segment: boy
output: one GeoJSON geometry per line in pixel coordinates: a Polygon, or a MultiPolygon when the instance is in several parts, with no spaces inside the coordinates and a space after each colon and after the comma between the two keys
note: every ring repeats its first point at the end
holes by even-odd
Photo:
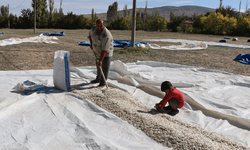
{"type": "Polygon", "coordinates": [[[168,81],[164,81],[161,85],[161,91],[164,91],[166,94],[164,98],[160,102],[155,105],[155,107],[159,112],[163,107],[164,111],[165,109],[169,115],[174,116],[179,113],[179,112],[178,108],[182,108],[184,105],[185,100],[184,99],[183,95],[179,90],[172,86],[172,84],[168,81]],[[168,101],[169,105],[166,107],[164,107],[168,101]]]}

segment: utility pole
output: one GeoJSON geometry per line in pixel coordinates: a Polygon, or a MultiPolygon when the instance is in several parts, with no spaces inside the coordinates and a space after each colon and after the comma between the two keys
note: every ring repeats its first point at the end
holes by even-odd
{"type": "Polygon", "coordinates": [[[135,47],[135,37],[136,23],[136,0],[133,0],[133,9],[132,20],[133,18],[132,23],[132,30],[131,43],[131,47],[135,47]]]}
{"type": "Polygon", "coordinates": [[[36,33],[36,0],[33,1],[35,1],[34,6],[34,33],[36,33]]]}
{"type": "Polygon", "coordinates": [[[9,3],[8,5],[8,27],[10,30],[10,21],[9,8],[9,3]]]}

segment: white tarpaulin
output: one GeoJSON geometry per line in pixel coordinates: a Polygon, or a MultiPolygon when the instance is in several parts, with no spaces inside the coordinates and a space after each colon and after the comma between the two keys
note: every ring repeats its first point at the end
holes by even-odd
{"type": "MultiPolygon", "coordinates": [[[[129,124],[95,105],[87,100],[77,97],[66,92],[55,90],[53,92],[27,95],[14,92],[11,89],[18,83],[28,80],[48,86],[53,86],[53,70],[32,70],[28,71],[0,71],[0,89],[1,93],[0,100],[0,149],[37,149],[41,148],[46,149],[126,149],[167,149],[149,138],[146,135],[129,124]]],[[[119,61],[113,61],[111,67],[108,82],[119,88],[126,90],[143,103],[148,106],[152,107],[161,100],[164,94],[158,90],[162,81],[168,80],[183,93],[186,101],[185,105],[175,117],[208,130],[222,134],[249,147],[250,145],[250,94],[249,90],[250,86],[250,77],[196,67],[187,66],[158,62],[140,62],[125,64],[119,61]]],[[[75,69],[71,69],[72,81],[72,85],[87,82],[96,77],[96,68],[92,65],[75,69]],[[77,69],[82,72],[77,76],[77,69]]]]}
{"type": "Polygon", "coordinates": [[[52,92],[27,95],[23,93],[18,93],[11,90],[18,83],[27,79],[35,82],[49,86],[53,86],[53,70],[32,70],[30,71],[0,71],[0,139],[0,149],[29,149],[36,150],[40,149],[53,150],[57,149],[60,150],[80,150],[121,149],[125,149],[129,150],[133,149],[144,150],[166,150],[167,148],[152,140],[141,131],[110,113],[98,107],[89,101],[68,93],[57,90],[56,89],[52,92]]]}
{"type": "MultiPolygon", "coordinates": [[[[250,49],[250,45],[243,45],[239,44],[225,43],[221,42],[205,41],[191,40],[183,39],[141,39],[141,41],[145,41],[146,43],[146,41],[157,42],[166,42],[179,43],[196,44],[198,43],[199,46],[199,43],[203,43],[208,46],[226,47],[241,48],[246,49],[250,49]]],[[[163,48],[161,49],[164,49],[164,46],[162,46],[163,48]]],[[[177,49],[180,50],[182,49],[177,49]]]]}
{"type": "Polygon", "coordinates": [[[12,38],[1,40],[0,41],[0,46],[4,46],[9,45],[18,44],[26,42],[39,43],[55,44],[58,43],[52,40],[58,40],[58,38],[54,36],[45,36],[41,34],[41,35],[33,37],[25,38],[12,38]]]}
{"type": "MultiPolygon", "coordinates": [[[[212,70],[196,67],[158,62],[140,62],[125,64],[119,61],[112,62],[112,64],[108,82],[118,87],[127,91],[140,100],[144,104],[153,108],[155,104],[159,102],[164,95],[164,93],[159,94],[161,82],[168,80],[172,82],[174,86],[178,88],[184,95],[186,103],[179,113],[175,117],[208,130],[222,134],[245,145],[250,146],[250,91],[250,77],[246,76],[238,75],[233,74],[216,70],[212,70]],[[159,89],[158,91],[154,91],[155,87],[159,89]]],[[[95,78],[95,67],[92,68],[88,67],[80,67],[81,72],[84,72],[84,76],[88,77],[95,78]]]]}
{"type": "Polygon", "coordinates": [[[138,44],[138,46],[144,48],[159,49],[175,50],[200,50],[205,49],[207,48],[207,44],[206,44],[203,42],[198,42],[194,43],[195,42],[191,43],[181,43],[181,45],[177,45],[165,46],[161,46],[157,44],[138,44]]]}

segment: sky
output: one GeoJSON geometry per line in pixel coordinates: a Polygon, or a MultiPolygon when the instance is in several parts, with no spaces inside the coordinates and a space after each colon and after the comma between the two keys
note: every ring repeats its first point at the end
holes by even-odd
{"type": "MultiPolygon", "coordinates": [[[[62,0],[62,5],[63,10],[64,14],[66,14],[72,11],[74,15],[75,14],[79,15],[80,14],[91,14],[91,13],[92,7],[96,13],[106,13],[108,9],[108,6],[113,4],[116,1],[114,0],[62,0]]],[[[147,0],[147,4],[148,8],[167,6],[176,6],[193,5],[206,7],[213,8],[215,9],[219,7],[220,1],[221,0],[167,0],[147,0]]],[[[31,4],[32,0],[0,0],[0,6],[5,5],[3,6],[8,6],[9,3],[10,13],[19,16],[21,15],[21,10],[24,9],[30,8],[32,11],[31,4]]],[[[225,6],[230,6],[238,11],[240,2],[241,1],[241,11],[244,11],[246,8],[246,6],[249,6],[250,0],[227,0],[223,0],[222,4],[225,6]]],[[[123,10],[124,6],[127,5],[130,10],[133,6],[133,0],[116,0],[118,2],[118,8],[119,10],[123,10]]],[[[136,6],[144,8],[146,4],[146,0],[136,0],[136,6]]],[[[57,11],[60,7],[60,2],[61,0],[54,0],[55,4],[54,3],[54,8],[57,8],[57,11]]]]}

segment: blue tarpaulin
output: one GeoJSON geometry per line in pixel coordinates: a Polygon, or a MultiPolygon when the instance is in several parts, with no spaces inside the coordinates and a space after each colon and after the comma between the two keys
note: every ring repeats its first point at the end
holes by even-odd
{"type": "Polygon", "coordinates": [[[239,54],[234,60],[238,62],[239,62],[250,65],[250,54],[239,54]]]}
{"type": "MultiPolygon", "coordinates": [[[[131,40],[113,40],[113,43],[114,47],[130,47],[131,45],[131,40]]],[[[88,46],[90,46],[90,43],[86,41],[84,42],[78,42],[79,45],[88,46]]],[[[138,44],[150,44],[147,42],[135,42],[135,44],[136,48],[138,44]]]]}
{"type": "Polygon", "coordinates": [[[79,45],[88,46],[90,46],[90,42],[84,41],[86,42],[78,42],[79,45]]]}
{"type": "Polygon", "coordinates": [[[40,36],[42,34],[48,36],[65,36],[65,32],[59,32],[61,33],[54,32],[56,33],[40,33],[40,36]]]}
{"type": "Polygon", "coordinates": [[[0,34],[4,34],[4,32],[0,32],[0,34]]]}

